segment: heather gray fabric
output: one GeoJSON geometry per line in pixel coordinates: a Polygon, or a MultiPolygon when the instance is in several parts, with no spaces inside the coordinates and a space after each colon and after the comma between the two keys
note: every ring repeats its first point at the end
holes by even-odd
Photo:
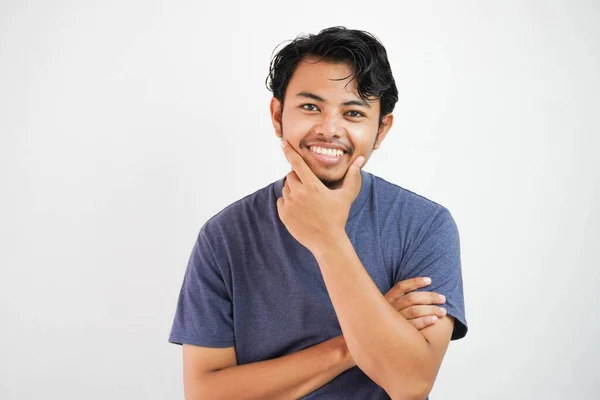
{"type": "MultiPolygon", "coordinates": [[[[292,237],[278,217],[275,200],[280,197],[283,183],[281,179],[227,207],[204,224],[193,249],[185,275],[169,340],[177,344],[184,343],[209,347],[235,347],[238,363],[244,364],[278,357],[295,352],[339,335],[341,331],[318,266],[312,254],[292,237]]],[[[447,297],[445,308],[456,320],[452,339],[462,338],[467,331],[464,307],[458,232],[454,221],[447,208],[362,170],[362,187],[350,210],[346,230],[364,266],[382,293],[386,293],[395,283],[412,277],[427,276],[432,277],[432,285],[421,290],[435,291],[447,297]]],[[[387,394],[355,366],[305,398],[310,399],[388,399],[387,394]]]]}

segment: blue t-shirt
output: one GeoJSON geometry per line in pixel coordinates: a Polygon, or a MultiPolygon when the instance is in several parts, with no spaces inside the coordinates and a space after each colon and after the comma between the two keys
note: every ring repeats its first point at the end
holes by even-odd
{"type": "MultiPolygon", "coordinates": [[[[276,202],[282,191],[283,178],[230,205],[204,224],[193,249],[185,275],[169,340],[173,343],[222,348],[234,346],[238,364],[245,364],[284,356],[328,340],[342,333],[318,265],[313,255],[290,235],[278,216],[276,202]]],[[[451,214],[443,206],[362,170],[362,187],[350,210],[346,231],[363,265],[383,295],[400,281],[419,276],[430,276],[433,284],[422,289],[444,294],[447,300],[444,306],[455,321],[452,339],[462,338],[467,332],[464,306],[458,230],[451,214]]],[[[309,399],[351,398],[356,399],[389,399],[388,394],[355,366],[304,398],[309,399]]]]}

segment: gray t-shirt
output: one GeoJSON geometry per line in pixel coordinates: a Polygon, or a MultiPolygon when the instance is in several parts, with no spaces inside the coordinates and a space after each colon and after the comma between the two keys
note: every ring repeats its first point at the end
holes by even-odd
{"type": "MultiPolygon", "coordinates": [[[[171,343],[223,348],[235,346],[238,365],[280,357],[317,344],[341,334],[341,330],[317,263],[312,254],[292,237],[278,217],[276,201],[281,195],[283,178],[227,207],[204,224],[193,249],[185,275],[169,340],[171,343]]],[[[445,307],[456,320],[452,340],[462,338],[467,332],[464,306],[458,230],[451,215],[443,206],[362,170],[362,187],[350,210],[346,231],[365,268],[383,295],[398,281],[426,275],[432,278],[432,284],[420,290],[433,291],[446,295],[445,307]]],[[[355,399],[388,399],[387,393],[355,366],[306,397],[310,399],[350,398],[355,399]]]]}

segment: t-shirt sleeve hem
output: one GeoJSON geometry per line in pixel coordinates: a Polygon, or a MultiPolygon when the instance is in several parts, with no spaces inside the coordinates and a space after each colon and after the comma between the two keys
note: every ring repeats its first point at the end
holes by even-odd
{"type": "Polygon", "coordinates": [[[456,310],[448,307],[447,310],[448,315],[454,317],[454,327],[452,335],[450,340],[457,340],[462,338],[466,336],[468,329],[467,323],[463,313],[459,312],[456,310]]]}
{"type": "Polygon", "coordinates": [[[183,336],[174,335],[170,335],[168,341],[170,343],[179,345],[188,344],[202,347],[221,348],[226,348],[235,346],[233,340],[227,340],[211,338],[191,338],[183,336]]]}

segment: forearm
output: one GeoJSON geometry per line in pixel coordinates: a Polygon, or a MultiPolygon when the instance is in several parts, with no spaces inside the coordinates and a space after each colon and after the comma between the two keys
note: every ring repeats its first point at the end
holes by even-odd
{"type": "Polygon", "coordinates": [[[321,269],[322,274],[351,355],[359,368],[392,395],[399,393],[398,388],[402,390],[401,395],[409,398],[412,393],[421,393],[428,390],[424,387],[434,380],[437,370],[433,371],[426,359],[431,359],[429,345],[422,334],[394,309],[392,305],[385,299],[363,266],[350,241],[346,235],[338,235],[335,239],[313,252],[321,269]]]}
{"type": "Polygon", "coordinates": [[[324,385],[346,370],[355,365],[349,354],[343,337],[340,336],[308,348],[279,358],[259,362],[235,366],[206,374],[196,386],[198,390],[186,397],[187,400],[204,399],[284,399],[299,398],[312,392],[324,385]]]}

